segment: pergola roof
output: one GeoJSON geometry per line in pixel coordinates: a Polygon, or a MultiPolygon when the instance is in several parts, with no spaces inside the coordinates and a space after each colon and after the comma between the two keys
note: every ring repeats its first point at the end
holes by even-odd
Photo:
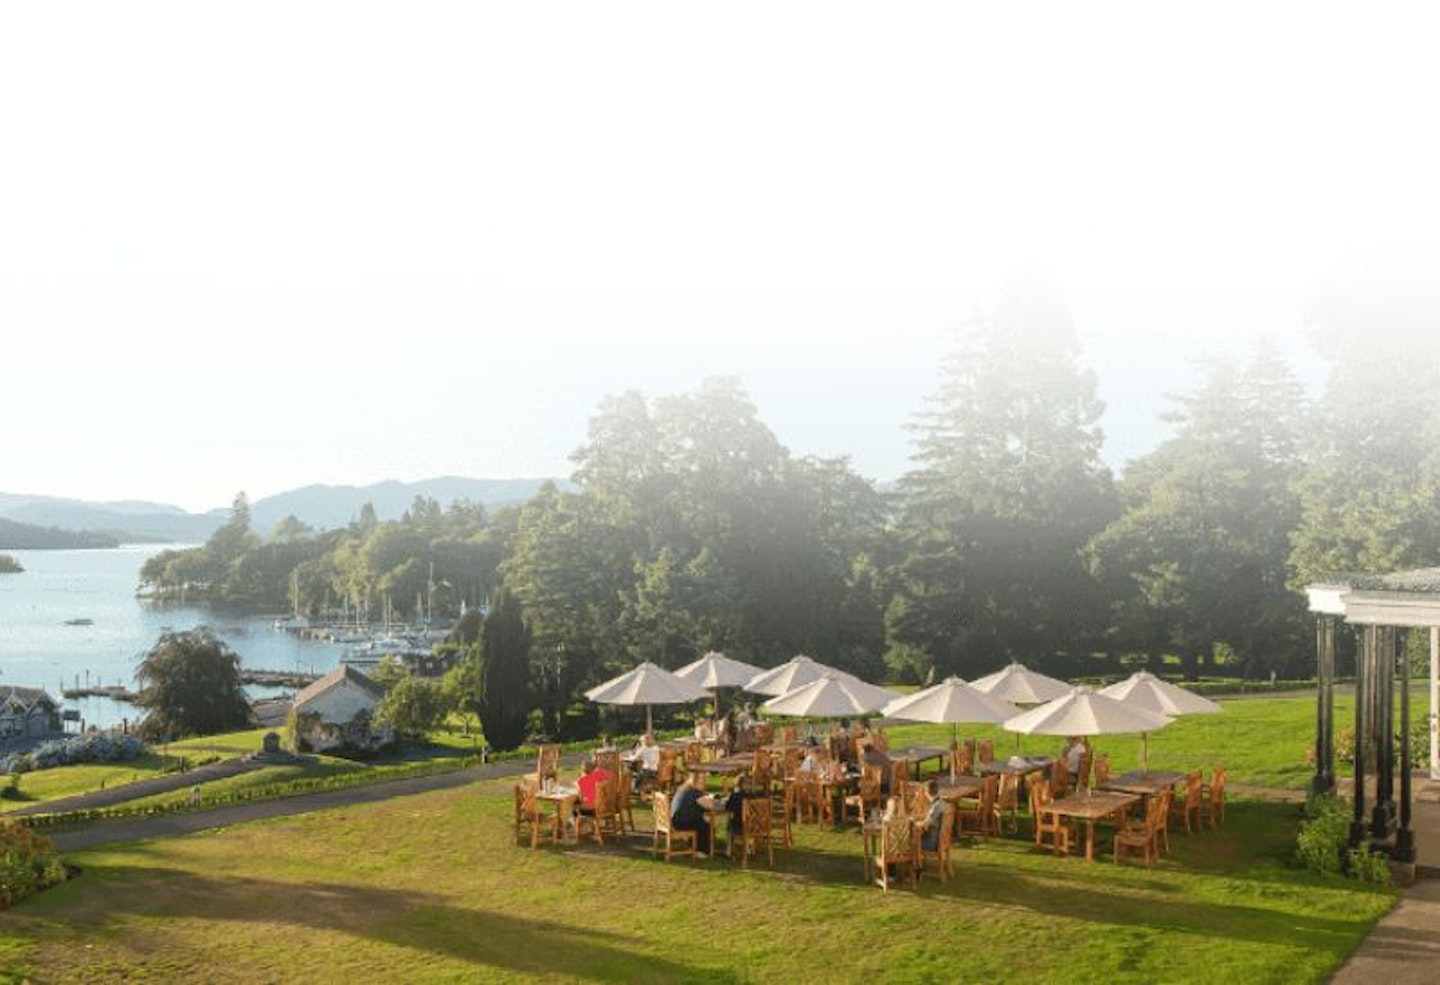
{"type": "Polygon", "coordinates": [[[1440,627],[1440,567],[1429,567],[1381,575],[1367,574],[1340,575],[1306,587],[1310,611],[1343,616],[1349,623],[1407,627],[1440,627]]]}

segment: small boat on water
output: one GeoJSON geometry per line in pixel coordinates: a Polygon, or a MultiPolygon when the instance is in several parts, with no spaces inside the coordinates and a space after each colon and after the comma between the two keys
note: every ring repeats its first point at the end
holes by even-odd
{"type": "Polygon", "coordinates": [[[93,619],[84,617],[79,617],[65,620],[63,624],[69,626],[89,626],[93,625],[93,619]]]}

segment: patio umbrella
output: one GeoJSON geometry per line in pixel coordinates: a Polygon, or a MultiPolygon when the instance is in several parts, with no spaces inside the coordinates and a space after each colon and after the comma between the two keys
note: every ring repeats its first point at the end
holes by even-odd
{"type": "Polygon", "coordinates": [[[885,705],[897,697],[894,692],[869,684],[843,672],[832,672],[763,703],[760,708],[770,713],[798,717],[826,718],[868,714],[885,705]]]}
{"type": "Polygon", "coordinates": [[[779,666],[759,673],[744,685],[745,690],[765,695],[779,696],[819,679],[828,673],[844,673],[802,654],[779,666]]]}
{"type": "MultiPolygon", "coordinates": [[[[962,722],[992,724],[1000,723],[1016,716],[1020,711],[1012,704],[979,691],[958,677],[950,677],[936,685],[892,700],[880,711],[885,717],[913,721],[952,724],[952,751],[958,746],[958,724],[962,722]]],[[[951,757],[952,771],[956,761],[951,757]]]]}
{"type": "MultiPolygon", "coordinates": [[[[711,651],[695,661],[676,671],[676,675],[713,693],[724,687],[742,687],[758,674],[762,673],[762,669],[747,663],[730,658],[721,652],[711,651]]],[[[719,710],[718,695],[715,699],[717,715],[719,710]]]]}
{"type": "Polygon", "coordinates": [[[1070,693],[1007,720],[1002,727],[1015,733],[1069,736],[1132,733],[1141,732],[1145,750],[1142,769],[1148,769],[1148,733],[1170,724],[1171,719],[1161,713],[1150,711],[1098,693],[1088,687],[1076,687],[1070,693]]]}
{"type": "Polygon", "coordinates": [[[1009,666],[998,672],[980,678],[970,683],[973,688],[994,697],[1017,704],[1038,704],[1062,697],[1072,691],[1072,686],[1062,681],[1031,670],[1017,662],[1012,662],[1009,666]]]}
{"type": "Polygon", "coordinates": [[[1098,693],[1121,700],[1133,706],[1171,716],[1217,713],[1223,710],[1219,704],[1162,679],[1142,670],[1121,681],[1101,689],[1098,693]]]}
{"type": "Polygon", "coordinates": [[[709,698],[708,693],[699,686],[648,661],[619,676],[584,692],[587,698],[598,703],[625,705],[645,704],[646,710],[647,733],[653,730],[651,706],[655,704],[678,704],[709,698]]]}

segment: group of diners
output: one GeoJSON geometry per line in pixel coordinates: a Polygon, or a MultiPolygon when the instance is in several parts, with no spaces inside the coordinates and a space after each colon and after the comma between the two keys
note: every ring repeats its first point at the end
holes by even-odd
{"type": "MultiPolygon", "coordinates": [[[[559,841],[563,824],[578,836],[587,822],[597,839],[623,828],[631,800],[649,801],[657,811],[656,836],[665,831],[667,859],[671,836],[683,836],[694,855],[715,854],[715,822],[725,819],[731,851],[746,831],[746,800],[765,800],[765,818],[752,812],[750,824],[763,823],[767,849],[771,820],[783,826],[783,845],[791,842],[790,824],[808,818],[837,825],[855,819],[865,834],[866,877],[878,859],[883,825],[900,816],[911,833],[915,873],[927,854],[935,856],[942,873],[949,874],[949,843],[968,834],[1002,836],[1008,812],[1010,831],[1018,831],[1018,811],[1028,805],[1035,843],[1066,855],[1080,846],[1079,823],[1085,823],[1084,855],[1094,861],[1097,823],[1114,825],[1114,856],[1133,849],[1149,864],[1168,850],[1170,817],[1184,821],[1186,831],[1223,822],[1225,771],[1220,765],[1207,783],[1200,772],[1137,771],[1113,776],[1107,756],[1095,754],[1085,737],[1071,737],[1057,755],[996,758],[993,741],[968,740],[953,747],[918,747],[891,751],[885,729],[839,722],[826,733],[800,738],[794,729],[768,727],[748,740],[749,752],[726,754],[709,722],[697,727],[696,737],[662,742],[646,732],[628,753],[604,746],[585,758],[573,788],[557,785],[558,747],[544,747],[532,784],[550,785],[527,792],[516,785],[517,827],[524,809],[533,813],[532,845],[541,833],[540,800],[555,806],[548,835],[559,841]],[[939,769],[921,775],[919,761],[934,758],[939,769]],[[711,790],[709,778],[718,777],[720,790],[711,790]]],[[[895,859],[889,856],[884,869],[895,871],[895,859]]]]}

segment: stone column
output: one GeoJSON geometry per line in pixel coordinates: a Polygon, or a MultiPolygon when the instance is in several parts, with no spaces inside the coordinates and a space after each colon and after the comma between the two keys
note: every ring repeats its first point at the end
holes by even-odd
{"type": "Polygon", "coordinates": [[[1374,626],[1364,626],[1361,632],[1361,638],[1356,659],[1356,679],[1355,683],[1353,759],[1354,764],[1353,815],[1349,835],[1349,847],[1356,848],[1362,844],[1367,832],[1366,817],[1365,773],[1366,737],[1366,710],[1368,695],[1368,682],[1371,676],[1370,666],[1374,650],[1374,626]]]}
{"type": "MultiPolygon", "coordinates": [[[[1412,800],[1411,778],[1412,760],[1410,741],[1410,688],[1408,646],[1402,646],[1400,669],[1400,727],[1401,741],[1399,823],[1395,836],[1393,857],[1397,862],[1410,863],[1415,861],[1413,834],[1411,830],[1412,800]]],[[[1402,638],[1408,644],[1408,632],[1402,638]]]]}
{"type": "Polygon", "coordinates": [[[1376,744],[1376,782],[1375,801],[1371,817],[1371,836],[1379,840],[1388,840],[1395,828],[1393,711],[1394,701],[1395,629],[1388,626],[1376,628],[1375,671],[1373,686],[1375,697],[1375,716],[1373,733],[1376,744]]]}
{"type": "Polygon", "coordinates": [[[1335,630],[1336,617],[1323,613],[1316,616],[1317,707],[1316,712],[1315,763],[1316,770],[1310,786],[1311,796],[1333,792],[1335,780],[1334,759],[1334,719],[1333,696],[1335,630]]]}

